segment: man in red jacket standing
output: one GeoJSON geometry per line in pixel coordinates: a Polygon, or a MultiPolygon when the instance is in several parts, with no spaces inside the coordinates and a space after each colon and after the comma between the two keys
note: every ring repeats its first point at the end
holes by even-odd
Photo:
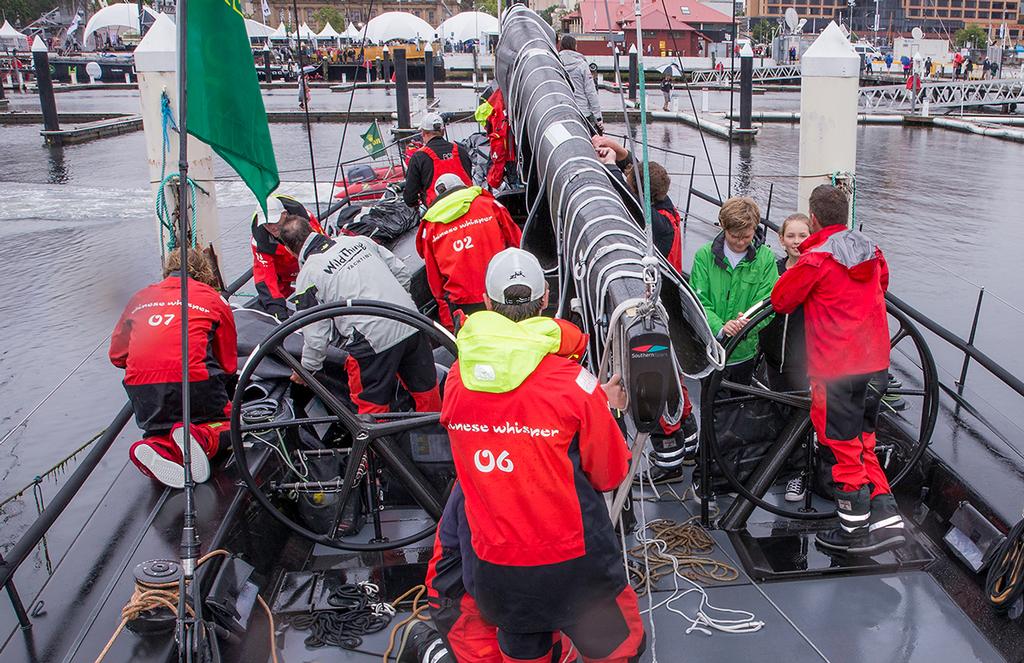
{"type": "MultiPolygon", "coordinates": [[[[179,254],[174,250],[166,259],[163,281],[146,287],[134,295],[127,305],[112,334],[109,357],[113,365],[125,369],[124,385],[134,410],[136,421],[145,436],[129,449],[130,458],[143,473],[171,487],[180,488],[184,486],[182,405],[181,302],[181,270],[179,254]]],[[[220,449],[220,436],[229,430],[225,420],[230,410],[230,391],[237,366],[237,341],[235,323],[231,308],[211,284],[217,281],[203,253],[192,251],[189,255],[189,391],[191,399],[191,464],[194,481],[202,483],[210,477],[209,459],[220,449]]]]}
{"type": "Polygon", "coordinates": [[[428,209],[420,225],[416,240],[417,251],[424,260],[428,285],[438,305],[440,322],[450,329],[454,329],[453,317],[459,318],[459,322],[471,313],[484,309],[484,279],[486,267],[494,255],[507,248],[520,246],[521,231],[513,221],[507,209],[488,192],[476,186],[467,187],[457,175],[448,173],[439,177],[435,187],[438,196],[428,209]]]}
{"type": "Polygon", "coordinates": [[[629,452],[596,377],[569,359],[557,355],[561,341],[533,328],[547,299],[543,270],[532,255],[513,247],[494,256],[485,274],[489,310],[471,315],[457,337],[458,359],[449,373],[440,417],[450,439],[457,475],[465,497],[465,515],[472,537],[465,561],[482,618],[498,627],[498,643],[505,661],[548,661],[557,630],[568,636],[587,660],[623,663],[637,658],[644,639],[635,593],[628,585],[617,540],[601,493],[617,487],[627,475],[629,452]]]}
{"type": "Polygon", "coordinates": [[[811,417],[819,442],[834,454],[836,462],[832,470],[840,527],[817,535],[818,544],[828,549],[853,554],[873,554],[905,544],[904,525],[886,477],[875,453],[875,431],[881,400],[887,386],[890,349],[885,299],[889,276],[884,256],[875,243],[858,231],[847,229],[848,199],[839,188],[825,184],[814,189],[810,199],[811,235],[801,244],[799,261],[779,278],[770,297],[776,312],[787,314],[804,305],[808,371],[811,387],[811,417]]]}

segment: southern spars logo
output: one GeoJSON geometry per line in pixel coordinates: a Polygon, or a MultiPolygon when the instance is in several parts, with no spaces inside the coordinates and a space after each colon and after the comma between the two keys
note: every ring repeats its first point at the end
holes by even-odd
{"type": "Polygon", "coordinates": [[[642,354],[655,354],[669,350],[667,346],[652,344],[645,344],[643,345],[639,345],[631,348],[631,352],[642,354]]]}

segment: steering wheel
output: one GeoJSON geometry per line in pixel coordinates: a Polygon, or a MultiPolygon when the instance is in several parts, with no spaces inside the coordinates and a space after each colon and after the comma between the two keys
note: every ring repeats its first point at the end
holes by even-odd
{"type": "MultiPolygon", "coordinates": [[[[395,441],[396,436],[421,429],[437,428],[439,412],[407,412],[365,415],[358,415],[318,377],[303,367],[300,360],[283,346],[291,335],[319,322],[349,316],[372,316],[402,323],[427,336],[434,344],[456,354],[455,343],[450,333],[422,314],[389,303],[355,300],[342,303],[322,304],[297,314],[276,328],[255,348],[242,369],[232,402],[231,423],[231,443],[241,478],[257,500],[277,520],[300,536],[336,549],[355,551],[378,551],[400,548],[425,539],[435,531],[451,487],[441,490],[434,486],[395,441]],[[370,459],[371,469],[379,461],[434,522],[422,530],[396,539],[359,542],[343,535],[318,533],[295,521],[289,513],[297,500],[335,492],[342,509],[350,497],[363,481],[364,459],[370,459]],[[328,411],[326,416],[293,417],[253,423],[242,422],[246,388],[252,385],[256,368],[269,357],[296,372],[328,411]],[[245,443],[247,438],[264,442],[267,434],[276,434],[277,467],[259,474],[299,480],[256,480],[246,462],[245,443]],[[299,429],[311,430],[322,425],[338,425],[351,446],[339,445],[325,449],[305,449],[288,443],[289,434],[294,438],[299,429]],[[344,477],[333,481],[308,481],[295,470],[309,460],[331,454],[346,457],[344,477]]],[[[371,487],[367,493],[374,497],[377,493],[371,487]]]]}

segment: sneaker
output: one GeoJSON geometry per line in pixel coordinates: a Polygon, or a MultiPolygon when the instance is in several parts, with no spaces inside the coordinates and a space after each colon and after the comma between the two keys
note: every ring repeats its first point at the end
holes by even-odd
{"type": "Polygon", "coordinates": [[[134,464],[146,475],[169,487],[179,489],[184,487],[184,471],[180,458],[180,450],[176,456],[174,446],[169,439],[163,436],[156,436],[137,441],[130,448],[129,455],[134,464]]]}
{"type": "MultiPolygon", "coordinates": [[[[690,490],[693,496],[694,501],[699,505],[702,505],[701,491],[701,487],[698,481],[691,482],[690,490]]],[[[709,499],[709,506],[713,506],[717,504],[716,496],[712,494],[709,499]]]]}
{"type": "Polygon", "coordinates": [[[804,500],[806,495],[806,484],[804,476],[800,475],[787,483],[785,495],[784,497],[786,502],[798,502],[804,500]]]}
{"type": "MultiPolygon", "coordinates": [[[[211,472],[207,448],[209,446],[205,429],[201,430],[194,424],[191,428],[192,432],[189,436],[190,450],[190,462],[192,479],[196,483],[203,483],[210,478],[211,472]]],[[[177,424],[171,431],[172,438],[184,457],[184,428],[183,424],[177,424]]]]}

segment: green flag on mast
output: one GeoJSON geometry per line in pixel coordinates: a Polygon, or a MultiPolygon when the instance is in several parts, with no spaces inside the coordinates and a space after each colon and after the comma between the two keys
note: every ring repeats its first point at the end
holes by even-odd
{"type": "Polygon", "coordinates": [[[366,132],[360,135],[363,141],[363,149],[372,157],[376,157],[386,152],[385,146],[379,126],[376,119],[366,132]]]}
{"type": "Polygon", "coordinates": [[[181,2],[188,1],[186,24],[187,32],[186,56],[187,132],[207,144],[237,172],[265,210],[267,196],[276,189],[280,181],[265,110],[239,0],[177,0],[181,2]]]}

